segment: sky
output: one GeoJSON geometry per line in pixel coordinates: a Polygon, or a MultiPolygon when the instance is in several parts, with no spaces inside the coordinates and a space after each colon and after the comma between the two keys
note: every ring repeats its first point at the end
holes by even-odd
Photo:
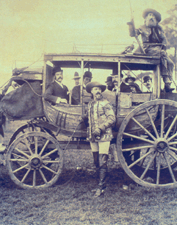
{"type": "Polygon", "coordinates": [[[0,58],[0,86],[11,77],[12,71],[15,67],[20,67],[27,66],[38,60],[38,65],[43,65],[43,53],[67,53],[75,51],[86,52],[101,52],[119,53],[128,45],[132,43],[134,39],[129,37],[128,27],[126,23],[131,20],[130,2],[132,9],[136,27],[140,26],[143,22],[142,11],[147,8],[153,8],[159,11],[162,16],[162,20],[168,17],[167,11],[177,3],[177,0],[49,0],[0,0],[0,47],[1,51],[0,58]]]}

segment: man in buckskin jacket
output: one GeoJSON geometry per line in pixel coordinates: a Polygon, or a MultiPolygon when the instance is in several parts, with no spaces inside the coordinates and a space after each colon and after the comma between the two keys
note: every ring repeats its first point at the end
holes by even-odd
{"type": "Polygon", "coordinates": [[[109,102],[105,99],[103,98],[102,94],[106,89],[106,85],[103,85],[97,82],[91,82],[86,85],[86,90],[87,92],[92,94],[93,98],[93,100],[89,102],[88,107],[88,120],[89,124],[88,131],[88,136],[93,155],[95,167],[99,169],[99,187],[96,191],[95,196],[96,197],[100,196],[103,193],[106,186],[105,182],[107,171],[107,164],[110,142],[113,138],[112,131],[112,126],[114,125],[115,121],[115,115],[112,107],[109,102]]]}
{"type": "MultiPolygon", "coordinates": [[[[144,51],[147,55],[160,56],[160,69],[161,75],[165,84],[165,92],[169,92],[173,90],[170,86],[169,84],[171,84],[172,76],[174,64],[167,54],[166,51],[167,40],[164,32],[162,28],[159,24],[161,20],[161,14],[155,10],[153,9],[145,9],[143,13],[143,18],[145,19],[144,24],[138,29],[134,29],[133,24],[132,22],[127,23],[129,26],[129,32],[131,37],[135,37],[136,36],[141,35],[142,40],[143,44],[143,49],[144,51]]],[[[139,52],[138,48],[135,52],[139,52]]]]}

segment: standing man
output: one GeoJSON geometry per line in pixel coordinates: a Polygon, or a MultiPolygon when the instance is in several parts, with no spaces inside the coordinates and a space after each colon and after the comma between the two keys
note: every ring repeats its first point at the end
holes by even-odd
{"type": "Polygon", "coordinates": [[[99,180],[98,189],[96,190],[95,197],[97,197],[101,195],[106,187],[105,178],[106,180],[107,170],[107,164],[110,142],[113,138],[112,131],[112,127],[116,121],[114,112],[111,105],[110,104],[107,100],[103,98],[102,94],[105,90],[107,85],[103,85],[97,82],[91,82],[86,85],[86,90],[87,92],[92,94],[93,99],[88,105],[88,118],[89,126],[88,133],[91,147],[96,168],[99,168],[99,180]]]}
{"type": "MultiPolygon", "coordinates": [[[[88,94],[86,90],[86,87],[87,83],[91,82],[92,78],[92,73],[90,71],[86,71],[83,76],[83,91],[82,96],[83,94],[83,101],[85,97],[85,103],[88,103],[89,100],[91,100],[91,94],[88,94]]],[[[81,92],[80,94],[81,90],[81,85],[77,85],[79,86],[75,86],[72,90],[72,104],[75,105],[79,105],[80,103],[80,98],[81,92]]]]}
{"type": "Polygon", "coordinates": [[[141,35],[143,44],[143,48],[144,52],[148,55],[159,56],[160,58],[160,69],[161,75],[165,84],[165,92],[169,92],[175,89],[170,88],[171,80],[172,80],[172,76],[174,64],[167,54],[166,50],[167,40],[164,32],[161,26],[158,24],[161,20],[161,15],[160,13],[153,9],[147,9],[143,11],[143,15],[142,15],[145,20],[143,25],[138,29],[134,30],[134,27],[132,22],[127,23],[129,26],[129,32],[131,37],[135,37],[136,36],[141,35]]]}
{"type": "Polygon", "coordinates": [[[67,87],[63,83],[62,85],[63,77],[63,69],[62,71],[60,67],[59,69],[58,67],[53,69],[53,74],[55,77],[54,83],[53,81],[47,88],[44,96],[45,100],[46,100],[52,103],[52,104],[67,103],[69,100],[69,91],[67,87]]]}

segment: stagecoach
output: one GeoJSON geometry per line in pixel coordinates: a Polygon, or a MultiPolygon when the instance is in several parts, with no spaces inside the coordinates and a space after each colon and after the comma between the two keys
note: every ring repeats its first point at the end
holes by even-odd
{"type": "MultiPolygon", "coordinates": [[[[120,163],[124,170],[132,180],[141,185],[148,187],[177,187],[177,101],[177,93],[164,93],[161,89],[160,62],[159,57],[128,54],[124,55],[110,54],[89,54],[73,53],[71,54],[48,54],[44,55],[44,66],[41,73],[27,72],[23,71],[16,76],[13,76],[13,80],[17,82],[40,82],[43,95],[49,83],[53,81],[52,68],[57,65],[64,70],[67,68],[80,69],[80,75],[84,75],[84,71],[92,69],[94,72],[94,76],[101,70],[113,72],[118,70],[118,88],[117,92],[104,91],[104,97],[108,99],[112,105],[116,116],[116,123],[113,129],[114,138],[112,142],[116,144],[117,152],[120,163]],[[120,80],[121,73],[126,77],[127,72],[136,77],[137,76],[137,80],[144,90],[142,93],[128,93],[120,92],[120,80]],[[153,79],[153,92],[147,92],[143,86],[142,77],[138,76],[137,71],[144,73],[151,72],[153,79]]],[[[18,129],[10,139],[6,154],[6,163],[11,179],[19,186],[25,188],[44,188],[53,185],[57,180],[62,172],[63,162],[63,150],[68,149],[90,149],[85,123],[80,119],[87,109],[86,101],[83,97],[81,87],[81,103],[78,105],[71,105],[71,99],[68,104],[52,105],[42,97],[43,110],[44,116],[31,118],[29,122],[18,129]]],[[[100,81],[103,83],[104,79],[100,81]]]]}

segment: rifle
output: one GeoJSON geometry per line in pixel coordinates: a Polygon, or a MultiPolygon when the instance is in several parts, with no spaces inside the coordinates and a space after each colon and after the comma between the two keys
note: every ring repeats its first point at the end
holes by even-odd
{"type": "Polygon", "coordinates": [[[129,0],[131,13],[131,19],[132,17],[131,22],[128,22],[127,25],[131,26],[132,31],[133,35],[135,38],[139,46],[141,53],[145,54],[145,52],[143,48],[144,47],[142,47],[137,34],[135,29],[135,25],[134,20],[133,13],[131,5],[131,1],[129,0]]]}

